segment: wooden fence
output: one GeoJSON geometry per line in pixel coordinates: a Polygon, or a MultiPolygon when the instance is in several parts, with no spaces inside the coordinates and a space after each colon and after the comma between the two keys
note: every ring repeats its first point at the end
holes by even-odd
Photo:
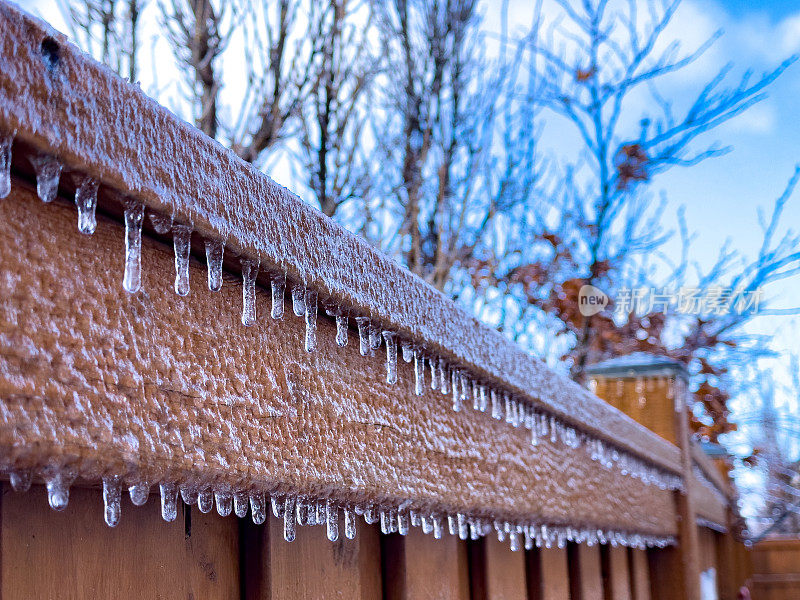
{"type": "Polygon", "coordinates": [[[752,549],[753,575],[753,600],[794,600],[800,597],[800,540],[796,537],[786,537],[776,536],[758,543],[752,549]]]}
{"type": "Polygon", "coordinates": [[[543,598],[555,600],[699,598],[699,574],[712,553],[723,600],[748,575],[730,523],[734,498],[728,485],[688,441],[684,397],[674,413],[673,438],[660,436],[588,391],[551,371],[416,278],[73,48],[62,35],[0,0],[0,297],[0,466],[6,477],[0,507],[0,598],[543,598]]]}

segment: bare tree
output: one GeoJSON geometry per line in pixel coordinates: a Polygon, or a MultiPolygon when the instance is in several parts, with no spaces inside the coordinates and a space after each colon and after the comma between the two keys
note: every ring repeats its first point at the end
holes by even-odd
{"type": "Polygon", "coordinates": [[[307,184],[324,214],[332,217],[347,203],[356,201],[360,208],[371,187],[372,161],[367,152],[365,139],[370,86],[379,69],[379,57],[368,41],[372,23],[372,11],[369,3],[360,4],[353,0],[330,0],[325,10],[323,42],[320,55],[319,74],[311,91],[302,101],[299,137],[299,158],[307,184]]]}
{"type": "Polygon", "coordinates": [[[234,28],[231,22],[226,19],[226,5],[229,11],[235,11],[235,4],[222,4],[216,9],[210,0],[170,0],[170,4],[162,3],[163,22],[170,42],[178,62],[187,67],[184,72],[189,90],[189,103],[194,112],[196,126],[209,137],[216,138],[219,124],[218,105],[218,97],[221,85],[220,76],[217,72],[218,60],[231,36],[234,28]]]}
{"type": "MultiPolygon", "coordinates": [[[[393,196],[392,215],[397,228],[394,232],[381,231],[385,247],[395,244],[408,268],[436,287],[457,295],[459,286],[453,286],[456,266],[467,268],[475,256],[496,246],[490,240],[497,235],[498,216],[509,213],[527,200],[527,187],[535,172],[531,137],[514,139],[512,148],[497,150],[496,138],[517,116],[512,100],[516,81],[514,68],[500,59],[488,60],[483,51],[484,45],[476,0],[432,0],[424,2],[396,1],[376,4],[381,41],[387,50],[386,76],[382,79],[386,113],[377,135],[386,161],[382,167],[383,193],[393,196]]],[[[521,132],[530,133],[530,128],[523,126],[521,132]]]]}
{"type": "MultiPolygon", "coordinates": [[[[684,361],[696,374],[697,396],[704,408],[693,424],[698,432],[711,440],[732,429],[726,403],[733,388],[726,378],[731,361],[762,351],[741,330],[752,314],[680,316],[656,309],[614,316],[611,310],[587,317],[579,311],[578,292],[583,285],[594,285],[611,294],[624,286],[658,287],[685,284],[689,274],[688,249],[691,237],[683,227],[684,255],[675,263],[661,252],[670,234],[663,229],[663,202],[654,201],[647,187],[657,175],[675,166],[690,167],[727,150],[716,144],[704,144],[697,138],[733,118],[764,97],[765,88],[794,61],[794,56],[772,71],[755,78],[748,71],[733,85],[726,84],[732,67],[724,67],[680,107],[661,94],[662,82],[697,61],[716,39],[716,35],[690,52],[682,52],[677,42],[662,39],[680,0],[655,0],[651,2],[590,0],[579,3],[554,0],[559,16],[545,22],[540,9],[529,40],[529,67],[539,92],[534,99],[544,119],[565,124],[575,132],[580,143],[562,169],[551,171],[553,186],[531,208],[527,233],[512,240],[518,245],[491,269],[476,269],[485,274],[474,283],[494,291],[498,301],[490,312],[504,313],[503,328],[525,344],[545,322],[570,370],[571,375],[581,382],[586,364],[637,350],[663,353],[684,361]],[[666,281],[656,276],[655,260],[674,273],[666,281]],[[651,98],[642,109],[641,97],[651,98]]],[[[696,287],[727,286],[742,296],[800,266],[791,239],[773,239],[782,210],[796,184],[794,176],[764,229],[764,246],[753,262],[743,264],[739,256],[725,249],[711,271],[697,273],[696,287]]]]}
{"type": "Polygon", "coordinates": [[[231,148],[247,162],[257,162],[265,151],[290,135],[290,127],[298,116],[305,101],[317,84],[320,76],[319,60],[324,42],[326,17],[329,10],[336,11],[336,4],[327,0],[279,0],[274,3],[262,3],[248,0],[243,9],[243,26],[245,61],[248,68],[247,82],[238,117],[229,132],[231,148]]]}
{"type": "Polygon", "coordinates": [[[139,33],[140,16],[148,0],[57,0],[70,30],[71,37],[87,52],[133,82],[137,81],[139,33]]]}

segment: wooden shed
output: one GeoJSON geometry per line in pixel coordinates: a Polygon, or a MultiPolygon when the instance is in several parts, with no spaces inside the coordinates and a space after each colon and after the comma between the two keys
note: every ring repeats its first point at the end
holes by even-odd
{"type": "Polygon", "coordinates": [[[595,394],[558,375],[417,278],[84,55],[50,27],[0,0],[0,468],[4,474],[0,507],[0,599],[45,598],[421,598],[621,600],[700,598],[701,574],[713,569],[721,599],[732,599],[748,575],[747,558],[735,536],[735,498],[727,480],[687,436],[685,375],[679,365],[648,360],[595,367],[595,394]]]}

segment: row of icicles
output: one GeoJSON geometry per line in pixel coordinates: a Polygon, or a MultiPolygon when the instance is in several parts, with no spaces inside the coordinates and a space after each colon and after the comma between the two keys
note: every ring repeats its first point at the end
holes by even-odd
{"type": "MultiPolygon", "coordinates": [[[[430,371],[430,388],[452,396],[452,409],[459,412],[470,399],[474,410],[484,412],[515,427],[524,427],[530,431],[531,442],[535,447],[541,438],[549,438],[552,443],[560,441],[571,449],[583,447],[593,460],[608,468],[616,467],[620,472],[662,489],[683,489],[681,477],[650,464],[604,441],[577,430],[556,417],[537,410],[531,405],[472,378],[466,370],[449,367],[441,357],[426,355],[422,350],[393,332],[380,330],[369,318],[356,316],[360,353],[365,356],[372,355],[384,344],[386,349],[386,382],[396,384],[398,345],[403,361],[414,363],[415,395],[424,395],[426,363],[430,371]]],[[[129,198],[124,207],[125,235],[125,260],[123,287],[128,293],[136,293],[141,288],[141,235],[145,212],[144,205],[129,198]]],[[[149,215],[154,230],[161,236],[172,232],[176,274],[174,288],[179,296],[189,295],[189,267],[192,226],[174,222],[171,217],[155,213],[149,215]]],[[[317,347],[316,327],[318,308],[318,295],[300,284],[291,287],[292,306],[294,314],[305,319],[305,350],[312,353],[317,347]]],[[[96,228],[96,211],[99,182],[87,176],[75,175],[76,188],[75,201],[78,211],[78,228],[81,233],[92,234],[96,228]]],[[[43,202],[52,202],[57,194],[63,164],[50,155],[35,155],[29,158],[36,175],[37,194],[43,202]]],[[[247,327],[256,321],[255,286],[260,265],[258,260],[242,257],[241,262],[243,285],[243,306],[241,322],[247,327]]],[[[208,287],[213,291],[221,290],[224,243],[214,240],[205,240],[205,247],[208,270],[208,287]]],[[[0,199],[9,195],[12,136],[0,137],[0,199]]],[[[280,320],[284,315],[285,276],[275,276],[270,279],[271,291],[271,318],[280,320]]],[[[336,345],[345,346],[348,342],[348,314],[332,306],[325,306],[326,313],[336,320],[336,345]]],[[[174,484],[162,484],[162,501],[168,509],[166,519],[175,503],[163,490],[177,489],[174,484]]],[[[260,515],[257,500],[252,513],[255,519],[260,515]]],[[[240,497],[237,514],[246,508],[240,497]]],[[[136,492],[131,487],[133,504],[136,492]]]]}
{"type": "MultiPolygon", "coordinates": [[[[523,523],[468,516],[464,513],[448,514],[423,512],[412,509],[360,504],[341,505],[333,499],[315,499],[302,496],[242,492],[221,488],[216,489],[181,486],[168,482],[159,484],[162,518],[169,523],[177,518],[179,497],[187,506],[195,505],[203,513],[209,513],[216,507],[218,514],[224,517],[233,514],[241,518],[246,517],[249,510],[254,524],[264,524],[270,509],[275,517],[283,520],[283,536],[286,541],[295,541],[297,526],[325,526],[328,539],[335,542],[340,538],[340,522],[346,539],[354,539],[356,534],[356,519],[360,516],[370,525],[379,523],[382,534],[408,535],[410,527],[420,527],[423,533],[440,540],[446,532],[463,540],[480,538],[495,532],[501,542],[508,541],[512,552],[535,547],[564,547],[567,542],[616,545],[636,548],[663,547],[676,543],[673,537],[654,536],[585,527],[555,526],[534,522],[523,523]]],[[[68,506],[69,486],[76,477],[61,469],[43,472],[50,506],[57,511],[63,511],[68,506]]],[[[105,477],[103,483],[104,519],[111,528],[120,522],[123,484],[119,477],[105,477]]],[[[127,487],[130,499],[135,506],[142,506],[147,502],[151,487],[149,483],[136,483],[127,487]]],[[[19,493],[30,489],[33,474],[29,471],[11,471],[10,478],[12,488],[19,493]]]]}

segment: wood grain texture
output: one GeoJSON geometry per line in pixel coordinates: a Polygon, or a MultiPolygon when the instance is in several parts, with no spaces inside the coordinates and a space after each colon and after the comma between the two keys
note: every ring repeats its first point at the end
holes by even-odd
{"type": "Polygon", "coordinates": [[[211,599],[228,600],[239,595],[238,539],[235,519],[192,512],[190,536],[186,531],[182,509],[176,522],[166,523],[161,519],[158,497],[152,496],[144,507],[136,507],[124,498],[121,522],[116,528],[109,528],[103,520],[102,495],[99,490],[73,488],[67,509],[60,513],[50,510],[44,488],[36,485],[27,494],[15,494],[4,484],[0,520],[0,596],[5,600],[57,599],[62,600],[91,600],[147,598],[156,599],[211,599]]]}

